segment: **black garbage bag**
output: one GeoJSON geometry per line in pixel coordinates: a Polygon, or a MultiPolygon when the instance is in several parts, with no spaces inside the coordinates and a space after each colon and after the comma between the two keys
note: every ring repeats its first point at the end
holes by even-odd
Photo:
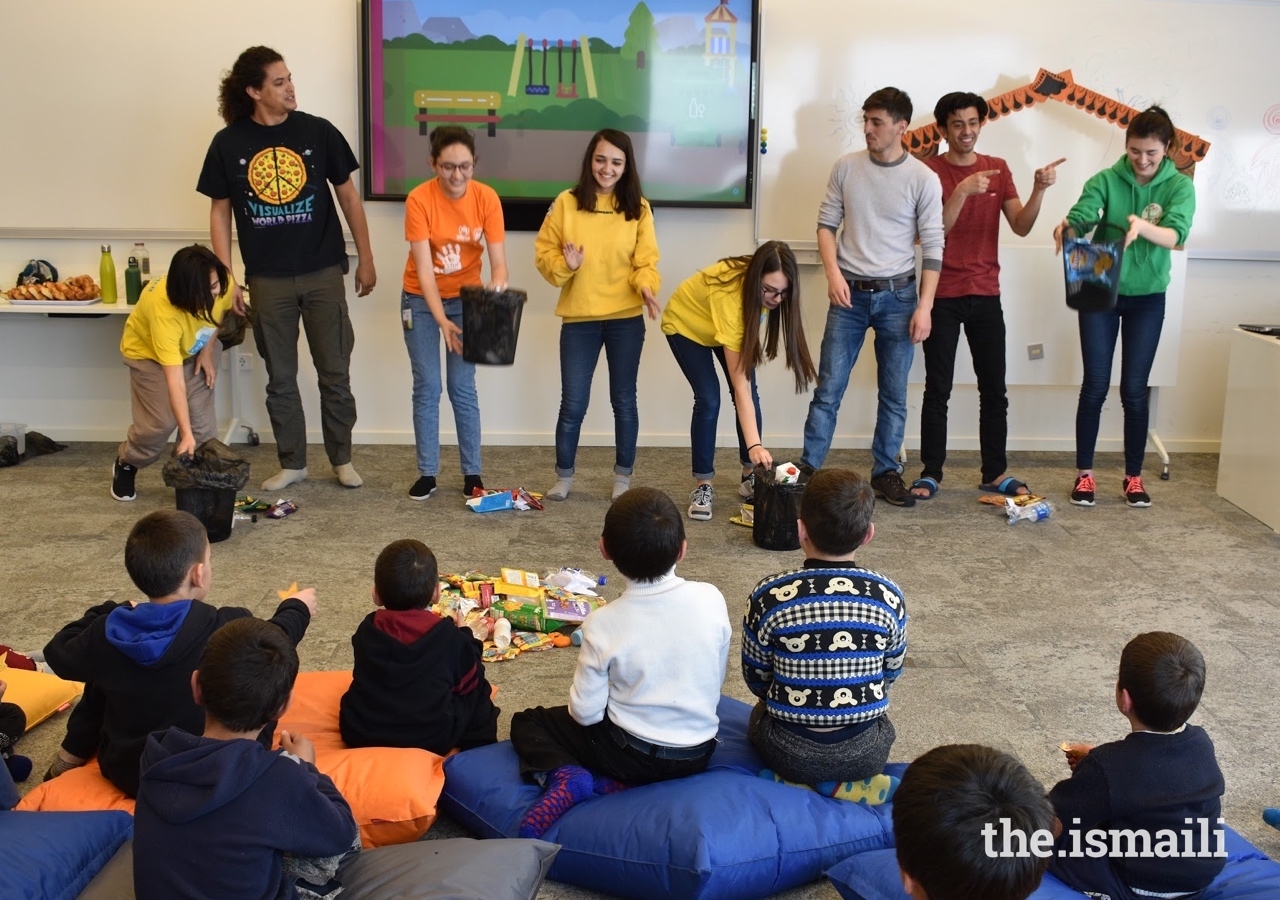
{"type": "Polygon", "coordinates": [[[514,363],[523,307],[527,299],[527,293],[521,290],[509,289],[502,292],[484,289],[478,286],[465,286],[461,289],[463,324],[463,357],[466,362],[490,365],[510,365],[514,363]]]}
{"type": "Polygon", "coordinates": [[[762,549],[784,551],[800,549],[797,524],[800,500],[804,490],[804,483],[775,483],[775,471],[757,465],[755,469],[755,486],[753,520],[753,542],[762,549]]]}
{"type": "Polygon", "coordinates": [[[25,436],[25,451],[22,459],[28,459],[61,451],[67,449],[67,444],[57,442],[39,432],[28,431],[25,436]]]}
{"type": "Polygon", "coordinates": [[[17,465],[21,460],[17,447],[17,438],[11,435],[0,436],[0,467],[7,467],[17,465]]]}
{"type": "Polygon", "coordinates": [[[199,446],[189,458],[172,457],[165,464],[162,471],[163,480],[166,485],[175,488],[201,488],[238,490],[246,484],[250,476],[250,463],[239,456],[229,447],[216,439],[210,439],[199,446]]]}

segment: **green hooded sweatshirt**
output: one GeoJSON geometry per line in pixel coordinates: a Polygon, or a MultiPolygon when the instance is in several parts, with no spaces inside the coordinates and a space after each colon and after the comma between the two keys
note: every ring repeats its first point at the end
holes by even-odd
{"type": "MultiPolygon", "coordinates": [[[[1087,234],[1101,222],[1112,223],[1126,233],[1129,228],[1128,215],[1136,214],[1161,227],[1169,228],[1176,232],[1179,246],[1185,245],[1195,211],[1195,188],[1190,178],[1178,172],[1172,160],[1166,157],[1149,183],[1139,186],[1126,154],[1111,167],[1100,172],[1087,181],[1079,200],[1067,215],[1067,222],[1077,235],[1087,234]]],[[[1171,251],[1139,237],[1123,253],[1119,291],[1121,295],[1138,296],[1163,292],[1170,281],[1171,251]]]]}

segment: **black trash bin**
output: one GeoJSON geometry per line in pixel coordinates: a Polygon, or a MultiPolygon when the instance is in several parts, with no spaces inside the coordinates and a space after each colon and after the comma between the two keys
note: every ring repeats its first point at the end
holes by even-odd
{"type": "Polygon", "coordinates": [[[523,306],[527,300],[526,291],[510,289],[499,292],[476,286],[465,286],[461,290],[463,325],[463,357],[466,362],[489,365],[510,365],[514,362],[523,306]]]}
{"type": "Polygon", "coordinates": [[[249,463],[227,446],[216,439],[210,439],[199,446],[190,457],[172,457],[166,463],[162,471],[164,483],[175,489],[177,509],[192,513],[204,525],[211,543],[225,540],[230,536],[234,520],[236,494],[249,480],[249,463]]]}
{"type": "Polygon", "coordinates": [[[233,528],[237,490],[233,488],[197,488],[175,488],[177,509],[191,513],[204,525],[211,543],[223,541],[229,538],[233,528]]]}
{"type": "Polygon", "coordinates": [[[755,470],[755,482],[753,532],[753,541],[758,547],[768,550],[787,551],[800,549],[797,524],[800,502],[804,489],[803,481],[799,483],[776,483],[774,470],[757,466],[755,470]]]}
{"type": "Polygon", "coordinates": [[[1120,275],[1124,252],[1125,229],[1108,223],[1098,225],[1090,239],[1066,238],[1063,243],[1063,258],[1067,306],[1083,313],[1105,311],[1115,308],[1118,299],[1120,275]]]}

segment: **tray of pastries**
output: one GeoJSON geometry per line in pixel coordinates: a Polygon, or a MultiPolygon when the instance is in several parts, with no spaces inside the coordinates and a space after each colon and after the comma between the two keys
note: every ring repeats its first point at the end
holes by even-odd
{"type": "Polygon", "coordinates": [[[101,299],[99,286],[90,275],[79,275],[62,281],[24,284],[0,293],[13,305],[39,305],[80,306],[98,303],[101,299]]]}

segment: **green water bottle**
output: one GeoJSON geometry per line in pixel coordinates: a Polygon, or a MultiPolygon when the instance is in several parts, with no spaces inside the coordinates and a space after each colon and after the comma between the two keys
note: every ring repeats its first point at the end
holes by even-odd
{"type": "Polygon", "coordinates": [[[107,304],[115,304],[117,300],[117,292],[116,271],[109,244],[101,244],[100,277],[102,303],[107,304]]]}
{"type": "Polygon", "coordinates": [[[128,305],[135,305],[138,301],[142,288],[142,273],[136,257],[130,256],[125,274],[126,297],[128,305]]]}

